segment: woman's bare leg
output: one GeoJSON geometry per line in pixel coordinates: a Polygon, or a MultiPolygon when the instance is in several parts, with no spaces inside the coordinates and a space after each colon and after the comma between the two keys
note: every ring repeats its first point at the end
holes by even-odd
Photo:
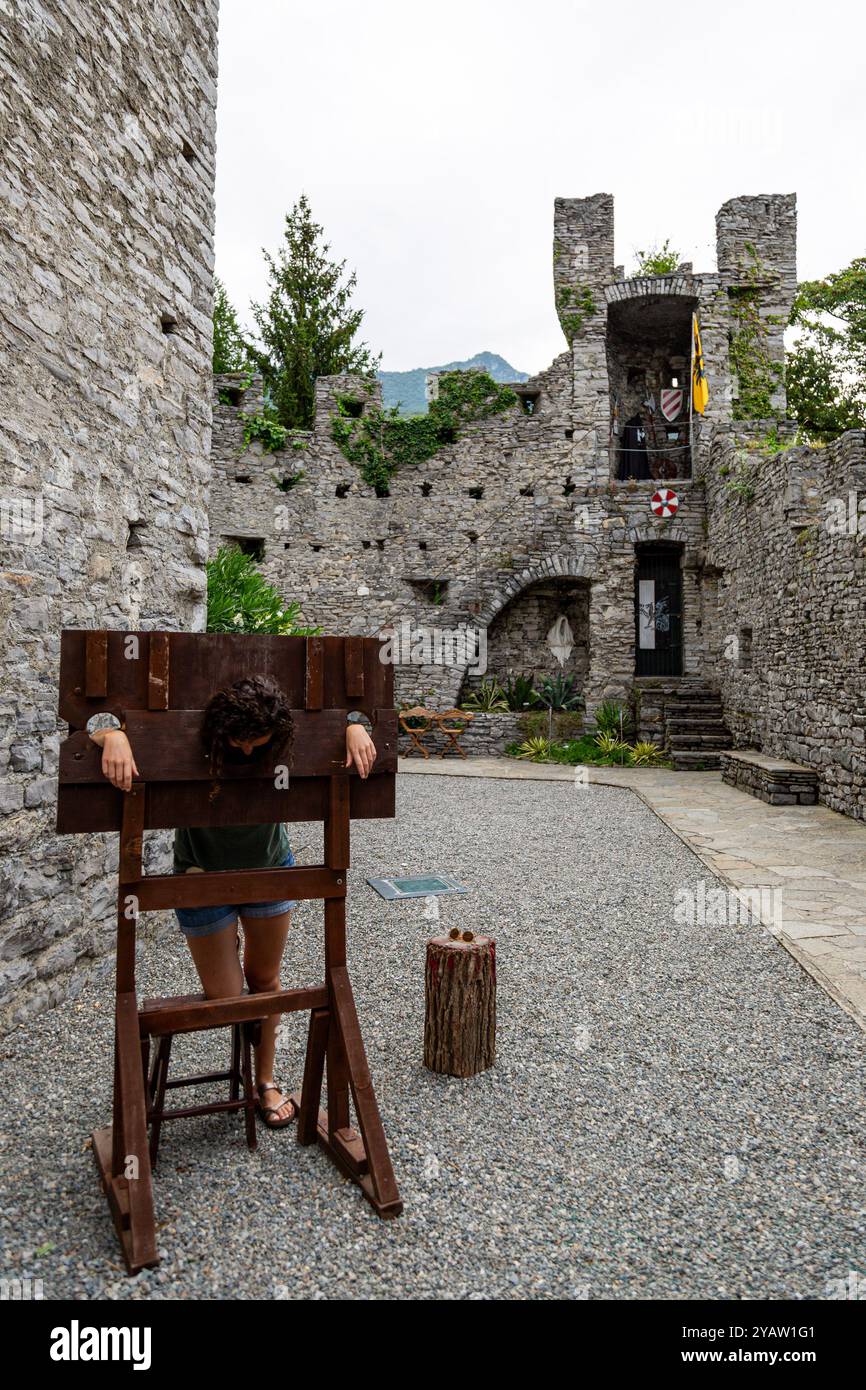
{"type": "MultiPolygon", "coordinates": [[[[244,952],[243,971],[251,994],[280,990],[280,967],[292,913],[287,912],[271,917],[242,917],[244,932],[244,952]]],[[[277,1032],[282,1015],[274,1014],[262,1022],[260,1046],[256,1050],[256,1084],[274,1081],[273,1073],[277,1032]]],[[[278,1113],[272,1116],[272,1121],[284,1119],[292,1114],[291,1106],[281,1092],[272,1089],[266,1093],[264,1104],[271,1107],[279,1106],[278,1113]]]]}
{"type": "Polygon", "coordinates": [[[190,936],[186,937],[205,995],[211,999],[238,997],[243,992],[244,978],[237,952],[237,931],[236,922],[212,934],[203,936],[190,936]]]}

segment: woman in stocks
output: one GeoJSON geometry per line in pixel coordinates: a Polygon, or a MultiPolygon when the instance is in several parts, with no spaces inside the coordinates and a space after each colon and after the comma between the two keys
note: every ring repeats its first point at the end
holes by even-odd
{"type": "MultiPolygon", "coordinates": [[[[174,910],[186,939],[204,992],[209,999],[241,995],[245,978],[251,994],[279,990],[279,972],[294,900],[174,910]],[[238,917],[244,928],[243,967],[239,959],[238,917]]],[[[277,758],[292,742],[292,718],[285,696],[269,678],[248,677],[217,693],[208,704],[202,726],[202,739],[217,785],[224,765],[249,763],[268,751],[277,758]]],[[[176,829],[173,867],[176,873],[293,866],[295,862],[284,823],[275,824],[176,829]]],[[[263,1021],[259,1046],[255,1049],[256,1082],[261,1116],[269,1128],[284,1128],[296,1117],[296,1107],[274,1082],[273,1071],[279,1014],[263,1021]]],[[[102,772],[115,787],[128,792],[138,771],[130,743],[115,716],[101,713],[87,723],[88,734],[102,749],[102,772]]],[[[346,766],[355,765],[361,778],[368,776],[377,755],[373,741],[361,723],[346,723],[346,766]]]]}

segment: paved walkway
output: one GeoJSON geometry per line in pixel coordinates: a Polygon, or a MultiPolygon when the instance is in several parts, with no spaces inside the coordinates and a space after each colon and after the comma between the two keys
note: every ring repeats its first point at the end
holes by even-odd
{"type": "MultiPolygon", "coordinates": [[[[741,893],[753,912],[810,974],[860,1025],[866,1029],[866,826],[823,807],[773,807],[725,784],[718,772],[678,773],[663,769],[588,768],[588,783],[631,788],[693,851],[716,875],[741,893]]],[[[575,781],[575,768],[506,758],[432,759],[402,758],[398,761],[401,773],[575,781]]]]}

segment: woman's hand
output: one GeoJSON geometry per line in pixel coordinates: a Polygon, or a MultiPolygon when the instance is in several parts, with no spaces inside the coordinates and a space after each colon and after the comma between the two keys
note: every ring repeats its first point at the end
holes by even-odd
{"type": "Polygon", "coordinates": [[[353,761],[361,777],[366,778],[372,767],[377,755],[375,746],[367,731],[360,722],[347,725],[346,734],[347,755],[345,767],[350,767],[353,761]]]}
{"type": "Polygon", "coordinates": [[[130,743],[125,733],[118,730],[98,731],[90,737],[102,747],[102,758],[101,769],[106,778],[117,788],[127,792],[131,790],[133,775],[140,775],[134,759],[130,743]]]}

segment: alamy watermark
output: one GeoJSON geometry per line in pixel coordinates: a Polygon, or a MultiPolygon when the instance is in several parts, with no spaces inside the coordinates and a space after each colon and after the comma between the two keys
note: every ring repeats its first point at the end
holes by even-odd
{"type": "Polygon", "coordinates": [[[483,675],[487,669],[487,628],[461,623],[454,628],[416,624],[407,615],[399,619],[399,626],[392,624],[380,630],[381,645],[378,659],[385,665],[453,666],[466,669],[468,673],[483,675]]]}
{"type": "Polygon", "coordinates": [[[24,496],[0,497],[0,537],[11,544],[37,545],[41,543],[44,531],[44,504],[42,495],[32,497],[24,496]]]}
{"type": "Polygon", "coordinates": [[[783,919],[782,890],[776,886],[758,885],[735,888],[699,880],[695,886],[677,889],[674,911],[674,921],[680,925],[723,926],[762,924],[774,932],[781,930],[783,919]]]}

